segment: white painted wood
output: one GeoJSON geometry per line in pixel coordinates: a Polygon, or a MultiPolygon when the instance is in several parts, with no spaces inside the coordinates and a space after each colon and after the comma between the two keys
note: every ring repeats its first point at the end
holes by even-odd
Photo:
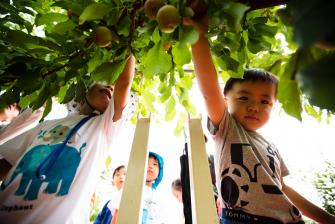
{"type": "Polygon", "coordinates": [[[209,167],[208,158],[205,145],[204,134],[202,128],[201,122],[201,118],[189,118],[188,127],[188,131],[189,135],[188,138],[189,154],[188,152],[189,159],[190,181],[191,194],[192,208],[192,220],[194,224],[218,224],[218,218],[216,210],[215,200],[213,194],[212,185],[209,167]]]}
{"type": "Polygon", "coordinates": [[[150,118],[139,118],[136,127],[130,156],[127,169],[127,173],[119,209],[118,215],[117,224],[137,224],[141,223],[142,219],[142,194],[145,182],[146,172],[147,168],[148,154],[148,142],[149,136],[150,118]]]}

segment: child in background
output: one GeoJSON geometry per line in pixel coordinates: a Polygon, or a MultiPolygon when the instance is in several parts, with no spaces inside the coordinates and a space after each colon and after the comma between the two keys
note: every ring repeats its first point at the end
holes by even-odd
{"type": "Polygon", "coordinates": [[[44,109],[43,107],[34,111],[30,108],[24,109],[20,114],[10,121],[10,123],[4,126],[0,127],[0,145],[13,138],[34,127],[37,125],[43,114],[44,109]]]}
{"type": "Polygon", "coordinates": [[[9,105],[4,108],[0,109],[0,126],[3,126],[8,124],[14,119],[18,116],[21,110],[20,106],[16,103],[14,103],[9,105]]]}
{"type": "Polygon", "coordinates": [[[94,222],[94,224],[110,224],[112,220],[112,217],[115,216],[116,211],[119,207],[120,202],[123,188],[127,170],[125,165],[121,165],[116,168],[113,172],[113,176],[112,183],[113,187],[112,192],[110,198],[103,207],[103,208],[99,213],[94,222]]]}
{"type": "Polygon", "coordinates": [[[205,36],[207,27],[186,17],[183,24],[195,26],[199,33],[199,39],[192,47],[192,53],[196,76],[200,90],[204,98],[208,116],[208,128],[213,137],[216,147],[215,155],[216,177],[220,200],[221,212],[221,223],[227,224],[236,223],[242,224],[247,223],[304,223],[300,211],[306,216],[320,223],[335,223],[335,218],[331,215],[307,200],[284,183],[283,177],[289,174],[288,170],[275,145],[263,137],[257,130],[268,122],[273,105],[276,99],[278,79],[268,72],[257,70],[246,70],[243,79],[237,78],[232,78],[226,82],[223,95],[220,88],[216,71],[212,61],[208,41],[205,36]]]}
{"type": "Polygon", "coordinates": [[[169,219],[174,219],[173,222],[177,224],[183,224],[185,223],[185,219],[183,211],[183,206],[184,206],[183,202],[183,198],[182,183],[180,178],[177,178],[172,182],[171,187],[172,192],[173,196],[177,199],[178,203],[174,206],[176,207],[174,211],[175,212],[173,216],[169,219]]]}
{"type": "MultiPolygon", "coordinates": [[[[65,118],[42,122],[36,127],[22,134],[0,146],[0,154],[4,159],[0,161],[0,165],[4,162],[9,163],[12,167],[1,186],[0,197],[0,222],[25,224],[23,223],[89,223],[90,202],[96,183],[103,168],[103,162],[108,152],[107,150],[114,140],[116,135],[120,129],[123,119],[123,114],[129,98],[130,90],[135,71],[135,58],[130,55],[123,71],[114,85],[108,85],[94,84],[88,91],[80,108],[79,114],[71,114],[65,118]],[[101,115],[94,116],[97,112],[101,115]]],[[[2,174],[9,171],[0,170],[2,174]]]]}
{"type": "MultiPolygon", "coordinates": [[[[143,204],[142,224],[157,224],[164,223],[162,217],[158,214],[164,212],[160,210],[162,205],[157,194],[156,190],[163,177],[163,172],[164,162],[162,157],[158,154],[153,152],[149,152],[149,156],[146,176],[146,180],[142,196],[143,204]]],[[[113,224],[117,222],[118,209],[117,209],[113,216],[112,222],[113,224]]]]}
{"type": "Polygon", "coordinates": [[[180,179],[178,179],[180,178],[176,179],[172,182],[171,186],[172,190],[172,193],[179,202],[183,203],[182,196],[182,184],[180,179]]]}
{"type": "Polygon", "coordinates": [[[144,187],[143,198],[144,201],[143,206],[143,211],[142,224],[156,224],[163,223],[159,214],[164,211],[159,211],[161,207],[159,196],[156,191],[157,188],[161,181],[162,181],[163,175],[164,162],[162,157],[158,154],[153,152],[149,152],[148,166],[147,169],[146,182],[144,187]]]}

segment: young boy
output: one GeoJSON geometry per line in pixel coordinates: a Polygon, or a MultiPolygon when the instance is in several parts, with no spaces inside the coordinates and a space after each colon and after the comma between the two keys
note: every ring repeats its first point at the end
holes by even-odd
{"type": "Polygon", "coordinates": [[[113,215],[119,207],[120,202],[123,188],[126,176],[127,169],[125,165],[121,165],[116,168],[113,173],[113,178],[112,182],[113,188],[111,193],[110,200],[107,201],[102,209],[99,213],[94,222],[94,224],[110,224],[112,220],[113,215]]]}
{"type": "MultiPolygon", "coordinates": [[[[149,156],[147,169],[146,180],[142,196],[143,204],[142,224],[156,224],[165,223],[161,219],[163,218],[158,215],[163,212],[159,210],[163,207],[161,206],[159,198],[157,194],[156,189],[163,177],[163,173],[164,163],[163,158],[158,154],[153,152],[149,152],[149,156]]],[[[116,210],[113,215],[112,224],[117,223],[118,210],[116,210]]]]}
{"type": "Polygon", "coordinates": [[[225,84],[224,94],[221,93],[217,75],[212,60],[208,42],[205,36],[206,29],[200,24],[186,18],[183,24],[195,26],[199,32],[199,39],[192,47],[193,60],[197,79],[199,87],[204,99],[208,115],[208,128],[216,144],[215,159],[217,185],[219,189],[221,206],[221,223],[304,223],[300,211],[306,216],[318,222],[325,223],[335,223],[334,217],[308,201],[284,183],[283,177],[288,175],[288,171],[276,147],[256,131],[268,122],[273,105],[276,99],[278,81],[272,74],[258,70],[249,70],[244,73],[244,79],[231,79],[225,84]]]}
{"type": "Polygon", "coordinates": [[[103,163],[109,146],[114,139],[123,118],[122,114],[127,102],[135,70],[135,58],[130,54],[123,72],[116,82],[115,87],[98,84],[93,85],[88,91],[85,98],[85,102],[81,105],[79,114],[71,114],[65,118],[45,122],[0,146],[0,154],[6,160],[1,160],[0,164],[5,163],[10,164],[12,167],[1,186],[0,197],[0,222],[13,223],[89,223],[90,200],[100,173],[103,167],[103,163]],[[98,111],[99,116],[86,116],[98,111]]]}

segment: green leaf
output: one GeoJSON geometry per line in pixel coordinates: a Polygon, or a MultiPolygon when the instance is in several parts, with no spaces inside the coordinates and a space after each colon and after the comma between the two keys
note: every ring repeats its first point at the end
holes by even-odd
{"type": "Polygon", "coordinates": [[[57,96],[58,102],[62,102],[64,99],[67,91],[67,87],[66,85],[61,87],[60,88],[60,89],[57,96]]]}
{"type": "Polygon", "coordinates": [[[250,52],[254,54],[258,54],[256,53],[266,50],[270,50],[271,48],[271,44],[266,41],[267,40],[262,39],[261,41],[253,38],[249,37],[249,42],[248,40],[247,46],[250,52]]]}
{"type": "Polygon", "coordinates": [[[176,113],[176,101],[173,96],[171,96],[166,105],[166,110],[165,119],[166,121],[170,121],[175,117],[176,113]]]}
{"type": "Polygon", "coordinates": [[[151,112],[155,112],[156,110],[154,106],[155,96],[150,91],[146,90],[142,93],[142,101],[141,101],[144,106],[147,110],[151,112]]]}
{"type": "Polygon", "coordinates": [[[332,12],[335,7],[335,1],[329,1],[309,0],[304,2],[298,1],[293,1],[290,5],[292,12],[292,19],[294,30],[294,38],[302,48],[306,48],[311,46],[314,43],[321,41],[328,41],[333,44],[335,44],[335,25],[333,21],[335,21],[335,14],[332,12]]]}
{"type": "Polygon", "coordinates": [[[57,23],[67,21],[65,20],[69,20],[68,19],[67,15],[59,13],[50,13],[42,15],[41,16],[36,18],[36,24],[37,26],[46,25],[54,25],[55,21],[57,23]]]}
{"type": "Polygon", "coordinates": [[[279,84],[278,91],[278,99],[286,113],[296,118],[301,121],[302,120],[301,115],[302,109],[300,97],[300,92],[298,88],[297,82],[296,82],[292,80],[281,80],[279,84]]]}
{"type": "Polygon", "coordinates": [[[103,3],[94,3],[89,5],[84,9],[79,18],[79,25],[83,24],[86,21],[97,20],[101,19],[110,11],[110,7],[107,5],[103,3]]]}
{"type": "Polygon", "coordinates": [[[0,96],[0,108],[3,108],[9,105],[10,104],[17,102],[20,98],[20,95],[18,91],[14,89],[9,89],[11,90],[8,90],[2,94],[0,96]]]}
{"type": "Polygon", "coordinates": [[[191,76],[185,75],[180,81],[179,85],[184,88],[188,89],[188,90],[192,88],[193,83],[192,78],[191,76]]]}
{"type": "Polygon", "coordinates": [[[192,58],[190,50],[187,46],[188,45],[182,44],[178,42],[177,44],[172,47],[172,50],[173,60],[175,63],[177,65],[181,67],[185,64],[187,64],[191,62],[191,58],[192,58]]]}
{"type": "Polygon", "coordinates": [[[97,67],[98,66],[102,64],[103,54],[103,52],[99,50],[96,50],[93,54],[93,55],[89,61],[88,64],[88,72],[90,73],[94,71],[97,67]]]}
{"type": "Polygon", "coordinates": [[[58,34],[62,35],[68,32],[73,30],[76,26],[76,24],[71,20],[66,20],[68,21],[57,23],[59,24],[56,24],[52,30],[52,32],[54,32],[58,34]]]}
{"type": "Polygon", "coordinates": [[[144,75],[149,78],[156,74],[169,72],[172,66],[172,60],[171,55],[170,55],[166,52],[162,46],[162,42],[160,41],[159,43],[155,45],[150,49],[142,62],[142,64],[144,67],[144,75]]]}
{"type": "Polygon", "coordinates": [[[220,67],[224,70],[232,70],[230,71],[238,72],[240,64],[239,62],[229,56],[225,55],[221,55],[223,56],[217,57],[217,60],[220,67]]]}
{"type": "Polygon", "coordinates": [[[179,38],[179,44],[182,45],[191,44],[191,45],[197,42],[199,38],[199,34],[197,30],[193,27],[183,27],[183,29],[180,29],[179,38]]]}
{"type": "Polygon", "coordinates": [[[308,98],[311,104],[319,107],[322,109],[328,109],[335,112],[334,97],[333,99],[334,94],[335,78],[334,74],[335,66],[335,55],[332,55],[325,57],[320,60],[301,69],[297,74],[297,80],[301,89],[302,89],[304,93],[308,98]]]}
{"type": "Polygon", "coordinates": [[[39,37],[33,36],[25,33],[21,31],[15,30],[8,30],[4,39],[5,41],[13,44],[19,46],[17,47],[22,47],[22,45],[24,45],[28,46],[28,44],[33,44],[39,46],[44,46],[52,49],[59,50],[60,48],[59,46],[52,42],[39,37]]]}
{"type": "Polygon", "coordinates": [[[277,32],[278,28],[274,26],[270,26],[265,24],[255,24],[254,26],[258,35],[261,36],[263,36],[274,37],[277,32]]]}
{"type": "Polygon", "coordinates": [[[50,98],[48,99],[47,99],[44,109],[43,114],[41,120],[45,120],[44,119],[50,112],[52,108],[52,99],[50,98]]]}
{"type": "Polygon", "coordinates": [[[170,98],[171,94],[171,86],[166,86],[165,90],[161,96],[160,97],[160,102],[164,103],[166,100],[170,98]]]}
{"type": "Polygon", "coordinates": [[[167,89],[167,84],[165,82],[161,82],[159,85],[158,90],[160,94],[161,92],[161,94],[165,92],[167,89]]]}
{"type": "Polygon", "coordinates": [[[112,157],[111,156],[107,156],[106,160],[105,161],[105,167],[108,168],[110,167],[112,161],[112,157]]]}
{"type": "Polygon", "coordinates": [[[151,38],[154,43],[157,44],[158,44],[161,39],[160,32],[158,27],[156,27],[153,33],[151,38]]]}
{"type": "Polygon", "coordinates": [[[229,5],[229,11],[227,10],[226,12],[230,14],[234,19],[234,29],[237,33],[238,32],[242,30],[241,24],[241,21],[243,17],[246,12],[250,7],[245,5],[246,4],[239,3],[235,3],[231,2],[229,5]]]}
{"type": "Polygon", "coordinates": [[[179,117],[178,118],[176,127],[174,131],[175,136],[176,135],[180,134],[185,126],[185,123],[187,119],[187,114],[185,113],[179,113],[179,117]]]}
{"type": "Polygon", "coordinates": [[[35,110],[43,106],[46,101],[50,98],[51,98],[51,94],[49,90],[49,87],[51,87],[47,84],[45,84],[42,88],[39,94],[38,93],[38,97],[31,103],[33,104],[32,109],[35,110]]]}
{"type": "Polygon", "coordinates": [[[108,62],[106,62],[97,67],[95,71],[92,73],[94,80],[99,81],[105,81],[110,84],[113,84],[118,78],[122,72],[124,67],[126,63],[125,59],[124,61],[108,62]]]}
{"type": "Polygon", "coordinates": [[[63,104],[65,104],[71,101],[75,96],[75,85],[73,82],[68,89],[65,96],[61,102],[63,104]]]}
{"type": "Polygon", "coordinates": [[[75,88],[75,101],[77,102],[81,102],[85,97],[87,88],[86,87],[85,82],[81,79],[79,79],[75,88]]]}
{"type": "Polygon", "coordinates": [[[130,29],[131,21],[129,17],[124,17],[120,22],[117,27],[117,33],[120,35],[128,36],[129,34],[130,29]]]}
{"type": "Polygon", "coordinates": [[[107,14],[105,20],[106,22],[107,20],[107,25],[109,26],[113,26],[117,24],[118,20],[119,20],[120,12],[118,9],[111,9],[110,13],[107,14]]]}

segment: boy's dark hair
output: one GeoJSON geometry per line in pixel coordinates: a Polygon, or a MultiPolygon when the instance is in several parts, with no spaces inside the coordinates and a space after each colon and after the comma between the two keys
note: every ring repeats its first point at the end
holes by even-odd
{"type": "Polygon", "coordinates": [[[117,172],[122,169],[127,167],[124,166],[126,165],[122,165],[118,166],[118,167],[114,169],[113,174],[112,178],[113,176],[113,179],[116,173],[117,172]]]}
{"type": "Polygon", "coordinates": [[[178,179],[180,178],[176,179],[172,182],[171,187],[176,190],[178,191],[182,191],[182,184],[180,179],[178,179]]]}
{"type": "Polygon", "coordinates": [[[223,93],[224,93],[225,96],[232,88],[235,83],[241,83],[247,81],[255,82],[258,81],[270,83],[275,85],[276,89],[275,95],[277,94],[278,82],[278,78],[273,74],[267,71],[265,71],[257,69],[246,69],[244,73],[243,78],[231,78],[226,82],[223,93]]]}

